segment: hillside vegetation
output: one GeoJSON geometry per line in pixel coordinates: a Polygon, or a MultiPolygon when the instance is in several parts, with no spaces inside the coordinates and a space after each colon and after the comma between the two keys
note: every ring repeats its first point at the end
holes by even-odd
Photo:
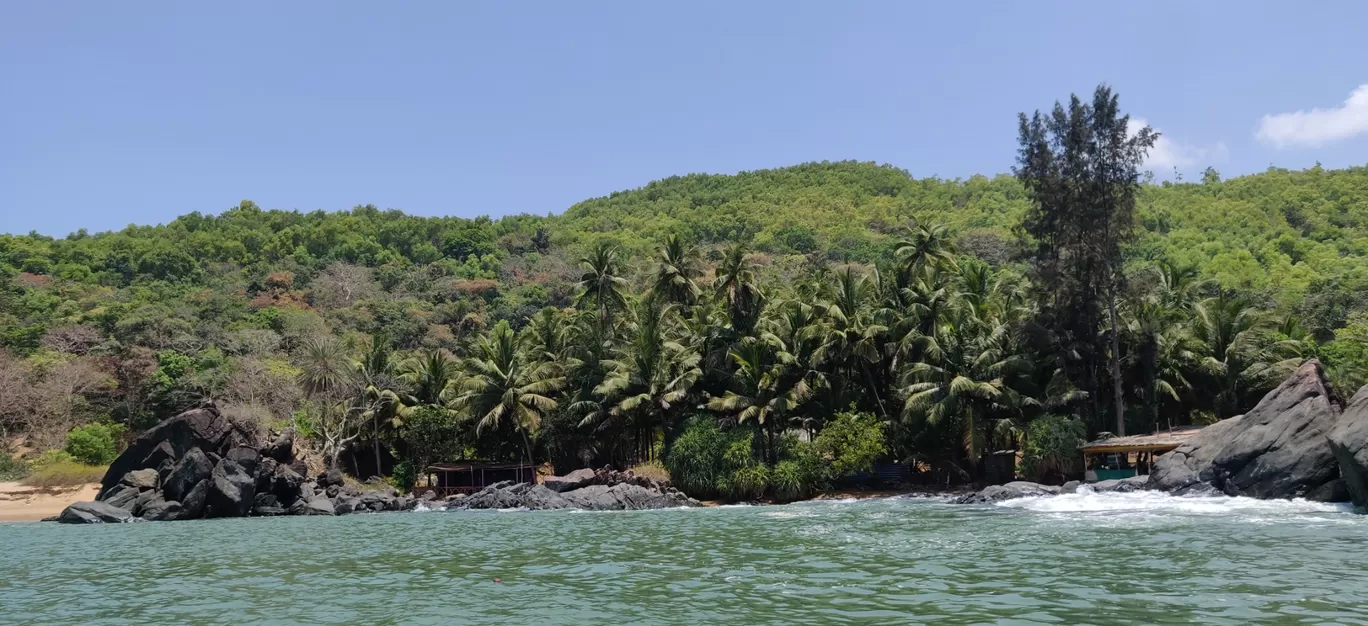
{"type": "MultiPolygon", "coordinates": [[[[0,433],[38,450],[62,447],[71,429],[89,423],[122,424],[129,435],[206,398],[264,426],[292,424],[313,435],[326,452],[366,474],[461,455],[628,463],[661,458],[668,438],[697,414],[754,425],[755,468],[796,473],[800,456],[783,430],[817,430],[841,410],[876,416],[887,438],[887,455],[933,467],[969,468],[985,445],[1016,445],[1039,415],[1072,415],[1070,395],[1046,357],[1032,358],[1026,275],[1015,230],[1032,204],[1018,178],[918,179],[890,165],[826,161],[732,175],[682,175],[576,204],[557,216],[516,215],[495,219],[427,218],[366,206],[336,213],[263,210],[248,200],[217,215],[190,213],[164,225],[54,237],[0,235],[0,433]]],[[[1368,364],[1368,168],[1277,170],[1226,180],[1210,169],[1200,182],[1145,184],[1138,189],[1138,235],[1126,252],[1126,402],[1155,409],[1132,417],[1136,429],[1206,419],[1249,408],[1286,360],[1320,355],[1341,385],[1358,385],[1368,364]],[[1186,312],[1156,322],[1145,301],[1186,312]]]]}

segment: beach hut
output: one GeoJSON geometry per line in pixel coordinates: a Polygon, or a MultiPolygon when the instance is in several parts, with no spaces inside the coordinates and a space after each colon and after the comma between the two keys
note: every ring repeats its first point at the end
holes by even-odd
{"type": "Polygon", "coordinates": [[[1188,427],[1150,434],[1107,438],[1090,442],[1080,447],[1084,458],[1085,478],[1087,482],[1126,478],[1148,474],[1155,458],[1178,447],[1200,431],[1200,427],[1188,427]]]}
{"type": "Polygon", "coordinates": [[[524,463],[504,463],[479,460],[466,460],[429,466],[414,488],[415,494],[429,489],[441,497],[460,493],[469,494],[477,492],[492,484],[505,481],[533,483],[537,481],[536,466],[524,463]]]}

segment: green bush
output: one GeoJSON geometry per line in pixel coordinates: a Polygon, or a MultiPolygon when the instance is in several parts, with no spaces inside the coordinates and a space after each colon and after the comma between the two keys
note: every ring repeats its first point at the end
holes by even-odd
{"type": "Polygon", "coordinates": [[[883,428],[877,417],[870,413],[842,412],[828,422],[813,442],[817,452],[829,461],[831,477],[838,478],[862,471],[872,471],[875,461],[887,452],[883,428]]]}
{"type": "Polygon", "coordinates": [[[22,460],[15,457],[10,451],[0,448],[0,480],[17,480],[27,476],[30,470],[29,465],[22,460]]]}
{"type": "Polygon", "coordinates": [[[769,468],[762,464],[756,464],[735,470],[722,480],[719,485],[720,489],[724,495],[733,500],[757,500],[763,498],[768,490],[770,482],[770,475],[769,468]]]}
{"type": "Polygon", "coordinates": [[[117,458],[121,448],[121,438],[126,428],[119,424],[104,424],[96,423],[77,427],[68,433],[65,450],[73,459],[86,465],[96,466],[109,464],[117,458]]]}
{"type": "Polygon", "coordinates": [[[722,474],[722,456],[726,449],[726,439],[713,417],[700,415],[689,419],[686,423],[683,431],[673,442],[664,459],[665,468],[669,472],[673,486],[694,497],[707,498],[717,495],[717,487],[722,474]]]}
{"type": "Polygon", "coordinates": [[[48,450],[31,463],[31,470],[21,483],[35,487],[73,487],[101,481],[108,467],[87,465],[79,462],[70,454],[62,450],[48,450]]]}
{"type": "Polygon", "coordinates": [[[1052,415],[1033,420],[1028,427],[1021,468],[1023,475],[1032,480],[1040,481],[1052,476],[1067,478],[1081,472],[1081,455],[1078,449],[1085,442],[1086,428],[1081,421],[1062,416],[1052,415]]]}

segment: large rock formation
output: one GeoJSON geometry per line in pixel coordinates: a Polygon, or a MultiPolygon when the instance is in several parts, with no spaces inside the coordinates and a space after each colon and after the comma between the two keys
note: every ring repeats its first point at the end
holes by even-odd
{"type": "Polygon", "coordinates": [[[1349,496],[1357,507],[1368,508],[1368,386],[1363,386],[1352,398],[1335,426],[1328,435],[1329,445],[1337,461],[1344,484],[1349,496]]]}
{"type": "Polygon", "coordinates": [[[327,515],[412,508],[417,502],[400,496],[389,486],[365,493],[347,485],[339,470],[324,472],[311,482],[300,473],[308,471],[294,453],[294,433],[287,430],[262,447],[252,431],[233,423],[212,406],[189,411],[164,421],[145,433],[114,461],[104,478],[95,502],[75,503],[59,516],[58,521],[74,523],[121,521],[138,517],[152,522],[215,517],[239,517],[251,515],[327,515]]]}
{"type": "Polygon", "coordinates": [[[1044,485],[1032,482],[1022,481],[1016,481],[1001,485],[991,485],[978,492],[965,494],[950,501],[955,504],[988,504],[1018,498],[1054,495],[1059,495],[1062,491],[1061,487],[1044,485]]]}
{"type": "Polygon", "coordinates": [[[1177,494],[1213,492],[1266,499],[1303,497],[1323,501],[1343,499],[1344,489],[1335,455],[1327,436],[1339,421],[1344,406],[1328,384],[1319,361],[1311,360],[1300,366],[1296,373],[1268,394],[1245,415],[1224,420],[1206,428],[1175,450],[1158,458],[1148,484],[1149,488],[1177,494]]]}
{"type": "Polygon", "coordinates": [[[610,510],[637,510],[702,506],[698,502],[669,486],[630,472],[618,472],[606,468],[599,470],[577,470],[563,477],[549,477],[541,484],[515,483],[508,481],[492,485],[477,493],[451,501],[448,508],[475,509],[517,509],[540,510],[563,509],[610,510]]]}

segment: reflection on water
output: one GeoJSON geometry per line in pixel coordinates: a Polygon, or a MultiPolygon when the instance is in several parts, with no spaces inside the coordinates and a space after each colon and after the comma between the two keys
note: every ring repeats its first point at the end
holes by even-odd
{"type": "Polygon", "coordinates": [[[1346,621],[1354,624],[1368,614],[1360,564],[1368,520],[1338,507],[1311,503],[1086,493],[1026,499],[990,506],[957,506],[924,499],[818,502],[782,506],[627,512],[423,512],[325,518],[283,518],[87,526],[0,523],[0,622],[44,624],[321,623],[447,624],[452,623],[888,623],[925,622],[1100,623],[1169,621],[1226,624],[1346,621]]]}

